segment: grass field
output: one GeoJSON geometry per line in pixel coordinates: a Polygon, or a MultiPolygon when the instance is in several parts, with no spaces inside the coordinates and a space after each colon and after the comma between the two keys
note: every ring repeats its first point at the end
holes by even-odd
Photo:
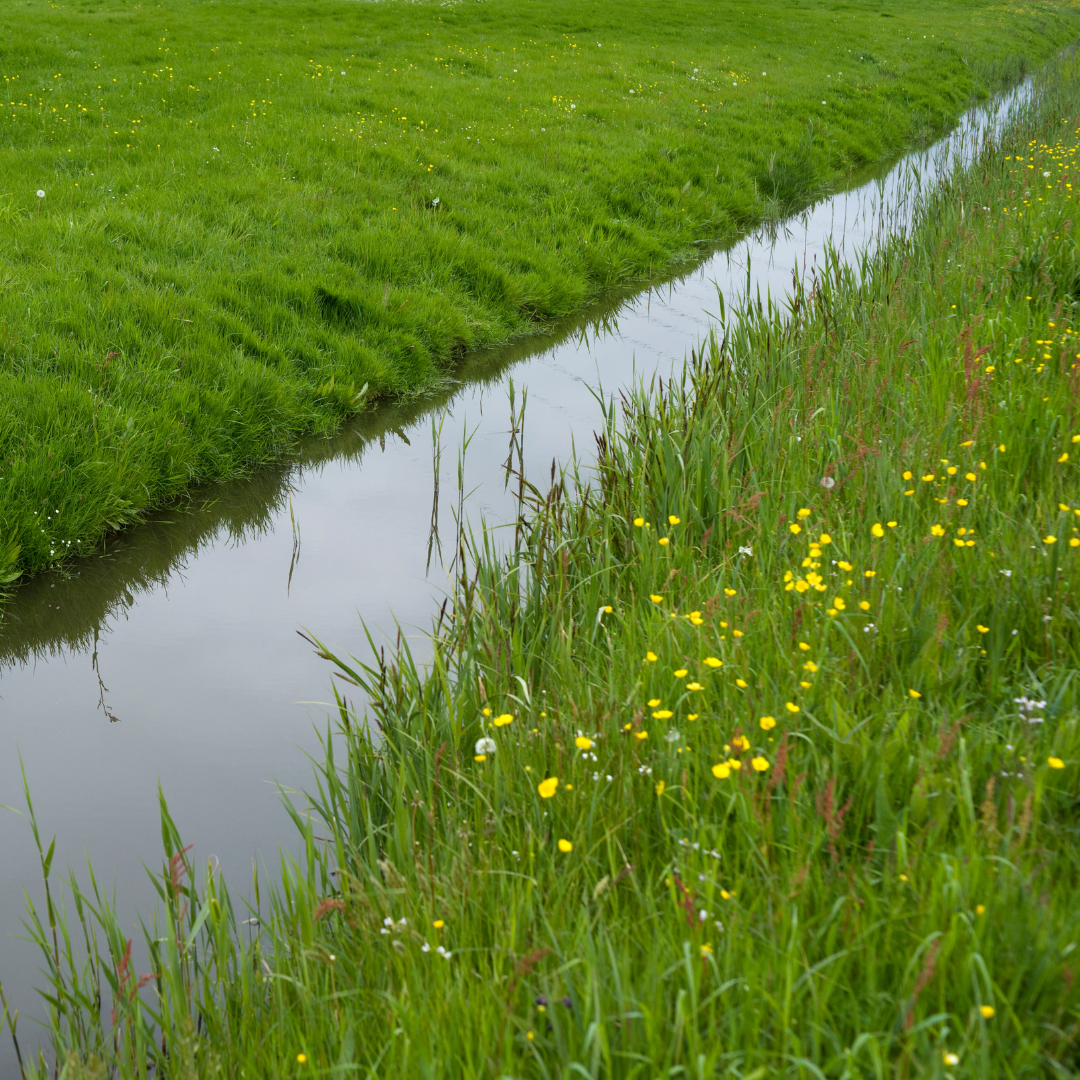
{"type": "Polygon", "coordinates": [[[1010,7],[978,0],[864,5],[713,3],[592,3],[249,3],[20,0],[7,6],[0,32],[0,149],[0,584],[91,549],[103,536],[198,481],[228,476],[286,452],[299,431],[329,431],[346,414],[381,396],[420,393],[444,383],[464,350],[521,335],[581,306],[615,283],[662,276],[711,244],[810,197],[824,185],[948,126],[971,99],[1012,79],[1080,32],[1080,12],[1072,1],[1010,7]]]}
{"type": "Polygon", "coordinates": [[[182,1076],[914,1078],[1074,1077],[1080,1068],[1078,694],[1080,263],[1075,239],[1080,83],[1072,61],[1009,140],[932,200],[916,233],[855,273],[835,263],[789,314],[742,314],[668,387],[642,387],[611,420],[588,496],[563,479],[549,493],[527,489],[509,555],[479,536],[424,671],[402,652],[375,670],[335,657],[343,695],[362,685],[373,704],[366,719],[344,703],[307,809],[295,810],[305,849],[274,886],[253,882],[254,913],[235,905],[212,871],[202,883],[165,813],[161,920],[147,931],[145,970],[126,959],[125,934],[106,903],[83,892],[81,915],[102,949],[86,968],[66,939],[83,933],[70,898],[57,940],[43,911],[36,932],[51,972],[56,1037],[68,1076],[182,1076]]]}

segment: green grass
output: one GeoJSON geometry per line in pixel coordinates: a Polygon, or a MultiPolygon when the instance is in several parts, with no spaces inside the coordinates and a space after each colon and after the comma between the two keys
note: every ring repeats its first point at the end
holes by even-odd
{"type": "Polygon", "coordinates": [[[1080,32],[1080,12],[1072,1],[1012,9],[979,0],[846,6],[806,2],[708,4],[580,3],[248,3],[19,0],[8,5],[0,39],[4,103],[0,124],[0,582],[53,565],[200,481],[223,478],[287,452],[299,432],[326,431],[375,398],[430,391],[445,383],[463,352],[532,332],[622,283],[664,275],[710,245],[949,125],[970,100],[1007,82],[1080,32]]]}
{"type": "Polygon", "coordinates": [[[1074,238],[1080,145],[1080,83],[1072,61],[1000,151],[989,152],[927,205],[917,232],[856,272],[833,261],[813,291],[795,297],[792,316],[742,314],[663,391],[641,387],[609,421],[589,493],[573,497],[573,469],[549,493],[527,488],[510,552],[480,535],[424,670],[403,651],[375,669],[333,656],[343,695],[362,686],[372,704],[365,718],[343,703],[308,805],[294,809],[303,851],[282,861],[279,884],[252,883],[257,929],[211,871],[201,887],[164,806],[160,920],[147,930],[147,967],[124,966],[125,935],[110,906],[74,884],[56,944],[44,914],[34,923],[54,994],[53,1030],[65,1076],[182,1076],[914,1078],[1075,1077],[1080,1064],[1076,947],[1080,934],[1078,667],[1080,260],[1074,238]],[[67,933],[99,941],[86,966],[67,933]],[[134,972],[154,973],[139,1000],[134,972]]]}

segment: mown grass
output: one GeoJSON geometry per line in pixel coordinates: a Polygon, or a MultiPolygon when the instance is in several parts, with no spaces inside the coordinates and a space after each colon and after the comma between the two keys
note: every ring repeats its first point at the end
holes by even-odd
{"type": "Polygon", "coordinates": [[[146,934],[147,968],[135,968],[110,904],[70,880],[77,906],[54,899],[32,925],[49,969],[53,1032],[64,1075],[176,1076],[777,1077],[1070,1077],[1080,1069],[1078,731],[1080,501],[1077,497],[1080,261],[1074,241],[1080,88],[1070,62],[1000,151],[989,151],[931,200],[915,232],[857,269],[835,263],[784,312],[744,311],[669,385],[643,387],[610,413],[593,482],[573,469],[546,493],[525,485],[514,537],[478,536],[423,670],[403,651],[372,668],[333,656],[343,697],[308,806],[294,809],[304,851],[283,861],[276,886],[254,881],[248,913],[210,869],[202,886],[163,805],[162,910],[146,934]],[[95,943],[85,965],[68,933],[95,943]],[[363,715],[344,699],[360,691],[370,703],[363,715]]]}
{"type": "Polygon", "coordinates": [[[445,380],[463,351],[522,335],[586,303],[612,284],[663,275],[694,252],[808,197],[832,180],[947,127],[966,104],[1078,35],[1075,2],[1011,9],[977,0],[845,8],[801,2],[714,5],[694,0],[657,11],[648,4],[467,4],[249,3],[26,0],[10,7],[0,37],[0,68],[6,100],[0,122],[0,585],[77,553],[198,481],[222,478],[284,453],[301,431],[325,431],[376,397],[428,390],[445,380]]]}

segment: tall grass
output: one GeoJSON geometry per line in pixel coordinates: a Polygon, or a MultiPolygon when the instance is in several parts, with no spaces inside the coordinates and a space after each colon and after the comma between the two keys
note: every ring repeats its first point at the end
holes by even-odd
{"type": "Polygon", "coordinates": [[[1078,35],[1075,0],[1012,13],[980,0],[834,11],[806,3],[711,5],[698,0],[668,8],[658,21],[651,5],[512,4],[190,3],[131,4],[128,0],[27,0],[12,7],[0,33],[5,105],[0,114],[0,585],[82,552],[198,481],[222,479],[287,452],[300,431],[327,431],[372,400],[437,388],[464,351],[533,332],[618,284],[663,275],[767,214],[806,200],[825,184],[950,125],[968,102],[1078,35]]]}
{"type": "Polygon", "coordinates": [[[111,905],[73,878],[30,926],[48,966],[53,1036],[64,1075],[692,1077],[1070,1077],[1079,1069],[1080,1002],[1074,972],[1080,917],[1077,851],[1078,459],[1075,211],[1080,90],[1070,61],[1000,149],[990,148],[927,203],[913,232],[854,269],[833,258],[785,311],[752,307],[737,313],[671,383],[642,386],[608,408],[595,475],[571,466],[546,491],[524,483],[514,538],[467,537],[452,609],[433,629],[433,661],[421,669],[403,646],[370,666],[333,655],[340,703],[307,805],[291,808],[304,845],[272,888],[252,882],[252,911],[241,910],[212,871],[196,889],[194,865],[162,806],[166,863],[157,880],[163,908],[146,935],[148,981],[141,991],[111,905]],[[67,926],[84,935],[91,962],[78,961],[67,926]]]}

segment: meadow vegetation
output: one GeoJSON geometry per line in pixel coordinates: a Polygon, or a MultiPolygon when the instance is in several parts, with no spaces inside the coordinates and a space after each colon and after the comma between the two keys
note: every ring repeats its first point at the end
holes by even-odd
{"type": "Polygon", "coordinates": [[[226,477],[287,452],[300,431],[325,432],[378,397],[423,393],[445,384],[464,351],[527,334],[586,304],[614,284],[662,277],[700,251],[811,197],[829,183],[944,129],[971,100],[1014,78],[1078,34],[1080,12],[1072,1],[1011,7],[980,0],[843,5],[792,0],[769,4],[686,0],[657,9],[641,0],[615,3],[351,3],[82,0],[10,3],[0,35],[0,282],[0,586],[80,552],[196,482],[226,477]]]}
{"type": "Polygon", "coordinates": [[[434,659],[421,669],[404,649],[369,666],[331,655],[342,697],[308,803],[293,808],[304,845],[273,887],[253,881],[249,911],[210,869],[202,880],[163,808],[162,910],[146,935],[147,967],[136,967],[110,904],[71,878],[65,917],[56,891],[33,925],[49,970],[54,1032],[64,1076],[347,1076],[859,1078],[1074,1077],[1080,1067],[1078,713],[1080,266],[1075,237],[1080,84],[1070,61],[1010,137],[932,197],[913,232],[854,269],[835,260],[783,310],[738,311],[671,384],[642,386],[609,412],[594,473],[570,467],[546,492],[521,481],[521,518],[504,533],[470,540],[452,602],[433,628],[434,659]],[[85,965],[68,934],[94,942],[85,965]]]}

